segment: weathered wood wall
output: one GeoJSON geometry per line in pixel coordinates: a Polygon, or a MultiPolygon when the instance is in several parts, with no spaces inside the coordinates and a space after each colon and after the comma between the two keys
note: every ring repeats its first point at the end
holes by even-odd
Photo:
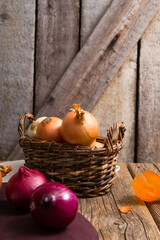
{"type": "Polygon", "coordinates": [[[158,156],[160,150],[159,107],[159,70],[160,32],[158,26],[160,22],[160,12],[156,13],[160,7],[158,0],[154,0],[151,4],[148,0],[141,1],[135,0],[126,1],[108,0],[84,0],[72,0],[18,1],[2,0],[0,4],[0,67],[1,81],[0,93],[1,99],[0,132],[0,159],[19,159],[23,157],[17,143],[18,139],[17,127],[19,118],[22,113],[28,111],[38,115],[45,115],[56,114],[61,117],[72,107],[71,103],[80,99],[81,106],[89,109],[96,117],[100,126],[100,135],[105,135],[108,128],[117,121],[125,121],[127,129],[124,140],[125,146],[119,157],[119,161],[128,162],[137,162],[159,161],[158,156]],[[116,37],[120,30],[120,37],[118,43],[115,47],[116,37]],[[135,43],[142,37],[138,45],[135,43]],[[109,22],[114,15],[114,21],[109,22]],[[149,26],[146,25],[153,19],[149,26]],[[112,55],[109,47],[113,50],[112,55]],[[112,46],[109,44],[112,39],[112,46]]]}
{"type": "MultiPolygon", "coordinates": [[[[112,123],[119,121],[124,121],[127,127],[127,129],[124,140],[125,147],[119,156],[119,161],[128,162],[134,162],[135,137],[135,124],[136,104],[135,106],[136,98],[136,90],[137,56],[137,47],[135,47],[128,58],[103,94],[97,103],[92,110],[93,115],[96,116],[100,126],[100,135],[104,135],[106,133],[106,129],[109,129],[112,123]]],[[[82,45],[106,10],[112,2],[111,0],[106,1],[102,0],[97,4],[97,0],[83,0],[84,4],[82,10],[82,24],[81,39],[82,45]]]]}
{"type": "Polygon", "coordinates": [[[0,113],[0,159],[5,160],[14,147],[18,139],[17,124],[19,117],[23,112],[30,111],[32,112],[33,110],[34,72],[34,50],[35,28],[35,1],[31,0],[23,0],[25,1],[18,0],[14,1],[10,0],[1,0],[0,3],[0,113]]]}
{"type": "Polygon", "coordinates": [[[160,157],[160,56],[160,10],[146,30],[142,37],[141,42],[140,62],[139,97],[139,107],[138,112],[139,116],[138,121],[138,153],[137,157],[139,162],[160,162],[159,155],[160,157]]]}
{"type": "Polygon", "coordinates": [[[35,113],[36,115],[51,91],[56,85],[64,72],[77,53],[79,49],[79,10],[79,1],[72,0],[64,1],[66,0],[52,1],[44,0],[46,1],[37,1],[37,12],[36,53],[36,70],[35,93],[35,113]]]}

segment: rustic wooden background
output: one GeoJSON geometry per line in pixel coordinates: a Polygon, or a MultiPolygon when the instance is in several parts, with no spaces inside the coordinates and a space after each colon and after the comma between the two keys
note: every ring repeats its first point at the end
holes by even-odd
{"type": "Polygon", "coordinates": [[[83,108],[92,112],[98,120],[100,127],[100,135],[104,136],[112,124],[118,121],[124,121],[127,129],[124,140],[125,146],[119,156],[119,161],[126,162],[159,162],[160,146],[160,43],[160,0],[145,0],[141,1],[137,0],[120,1],[116,0],[23,0],[0,0],[0,7],[0,111],[0,160],[22,159],[23,155],[18,145],[18,134],[17,127],[20,116],[25,112],[30,112],[37,116],[54,116],[63,117],[67,111],[71,108],[73,103],[80,103],[83,108]]]}

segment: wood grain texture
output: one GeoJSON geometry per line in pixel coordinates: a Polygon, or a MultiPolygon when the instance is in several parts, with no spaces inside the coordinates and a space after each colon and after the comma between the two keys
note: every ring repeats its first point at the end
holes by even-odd
{"type": "Polygon", "coordinates": [[[105,196],[101,197],[92,198],[84,199],[83,198],[79,199],[79,212],[83,214],[93,225],[99,233],[100,240],[105,240],[112,239],[116,240],[121,239],[121,240],[126,239],[135,240],[153,239],[155,240],[160,238],[160,234],[157,227],[152,218],[144,202],[137,198],[133,192],[131,184],[132,184],[132,178],[127,169],[124,163],[120,163],[120,170],[117,174],[117,179],[116,177],[115,183],[112,187],[110,192],[108,192],[105,196]],[[126,214],[120,213],[119,208],[127,205],[131,206],[131,210],[126,214]]]}
{"type": "MultiPolygon", "coordinates": [[[[148,0],[140,1],[136,0],[124,1],[126,0],[121,1],[115,0],[109,7],[91,35],[73,61],[49,96],[47,100],[38,113],[37,116],[50,115],[55,115],[62,118],[69,110],[72,106],[73,103],[80,103],[83,108],[89,111],[91,111],[102,94],[110,82],[116,74],[124,61],[136,44],[141,35],[159,8],[159,0],[150,1],[148,0]]],[[[16,150],[15,152],[14,151],[16,157],[16,150]]]]}
{"type": "Polygon", "coordinates": [[[8,0],[1,0],[0,3],[0,74],[1,78],[0,83],[0,108],[1,112],[0,117],[0,160],[6,159],[6,158],[13,148],[18,140],[17,124],[20,116],[22,112],[27,111],[32,111],[33,105],[33,80],[34,68],[33,70],[34,62],[34,43],[35,21],[35,1],[29,0],[23,0],[25,1],[18,0],[14,1],[8,0]]]}
{"type": "Polygon", "coordinates": [[[79,39],[79,0],[67,0],[69,1],[61,0],[46,0],[44,1],[37,1],[38,4],[37,9],[37,30],[36,53],[36,69],[35,108],[35,112],[36,114],[41,107],[53,88],[55,87],[58,81],[78,51],[79,39]]]}
{"type": "MultiPolygon", "coordinates": [[[[133,178],[135,177],[137,173],[142,173],[146,170],[149,170],[154,172],[159,175],[160,175],[160,163],[152,163],[154,164],[148,163],[140,163],[134,164],[130,163],[129,165],[128,163],[128,168],[133,178]]],[[[159,229],[160,231],[160,201],[155,201],[157,202],[149,203],[146,202],[146,204],[151,214],[159,229]]]]}
{"type": "Polygon", "coordinates": [[[62,117],[68,112],[74,102],[81,103],[82,107],[87,110],[91,110],[111,80],[115,75],[128,55],[155,14],[159,7],[159,1],[155,0],[151,2],[147,0],[141,1],[117,1],[115,0],[103,17],[81,50],[74,59],[74,60],[54,89],[45,103],[38,113],[38,116],[46,115],[48,113],[62,117]]]}
{"type": "MultiPolygon", "coordinates": [[[[124,121],[126,125],[127,129],[124,140],[124,149],[120,152],[118,160],[125,162],[134,162],[135,136],[135,129],[136,95],[137,61],[137,47],[135,47],[115,77],[110,83],[104,93],[99,100],[92,110],[92,114],[95,116],[98,121],[100,128],[99,135],[105,136],[108,130],[113,123],[120,121],[124,121]]],[[[82,0],[81,29],[81,44],[83,45],[84,42],[88,37],[98,22],[100,18],[106,9],[111,5],[112,1],[101,0],[97,2],[97,0],[82,0]]]]}
{"type": "Polygon", "coordinates": [[[131,53],[120,69],[117,74],[110,83],[106,89],[104,93],[100,98],[98,102],[92,110],[92,114],[95,116],[98,121],[100,128],[99,135],[105,136],[108,130],[112,124],[121,121],[125,122],[126,128],[125,136],[123,140],[124,144],[124,148],[119,154],[118,161],[125,162],[134,162],[135,138],[135,125],[136,103],[136,85],[137,63],[137,45],[131,53]]]}
{"type": "Polygon", "coordinates": [[[97,0],[81,0],[81,16],[80,41],[80,46],[82,47],[87,39],[93,31],[96,26],[100,20],[101,18],[109,7],[113,0],[99,0],[97,3],[97,0]]]}
{"type": "Polygon", "coordinates": [[[138,133],[138,151],[137,162],[159,162],[160,148],[160,103],[160,83],[159,79],[160,75],[160,57],[159,59],[160,51],[160,11],[159,11],[143,35],[141,41],[140,64],[140,71],[139,94],[139,110],[138,133]]]}

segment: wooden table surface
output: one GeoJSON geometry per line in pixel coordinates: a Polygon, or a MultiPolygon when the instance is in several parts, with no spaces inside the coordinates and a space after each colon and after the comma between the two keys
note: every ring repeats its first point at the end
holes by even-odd
{"type": "MultiPolygon", "coordinates": [[[[114,184],[109,192],[105,195],[100,197],[88,198],[79,198],[79,212],[85,217],[89,220],[99,233],[99,240],[146,240],[160,240],[160,201],[152,203],[146,203],[137,198],[132,189],[132,180],[135,175],[139,172],[140,173],[147,169],[159,174],[160,176],[160,163],[129,163],[126,167],[126,164],[122,163],[117,163],[120,167],[120,171],[116,174],[116,178],[114,184]],[[119,211],[119,207],[127,206],[128,205],[132,208],[128,213],[124,214],[119,211]]],[[[19,161],[13,161],[16,163],[13,169],[12,174],[18,170],[19,165],[19,161]]],[[[11,173],[2,180],[7,181],[11,173]]],[[[21,165],[23,165],[24,161],[21,161],[21,165]]],[[[6,162],[5,165],[9,164],[9,162],[6,162]]]]}
{"type": "Polygon", "coordinates": [[[134,240],[150,240],[160,240],[160,201],[153,203],[145,203],[138,198],[137,198],[132,189],[132,179],[138,172],[141,173],[146,169],[154,171],[156,173],[160,174],[160,163],[153,164],[131,163],[126,166],[124,163],[119,163],[120,170],[117,174],[114,185],[112,187],[110,192],[105,195],[101,197],[89,198],[83,198],[79,199],[79,212],[85,216],[93,225],[97,230],[99,234],[99,240],[134,240]],[[130,205],[132,210],[125,214],[119,212],[119,207],[130,205]]]}

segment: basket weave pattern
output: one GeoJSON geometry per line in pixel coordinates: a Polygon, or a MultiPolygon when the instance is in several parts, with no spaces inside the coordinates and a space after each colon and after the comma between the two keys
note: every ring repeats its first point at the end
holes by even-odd
{"type": "Polygon", "coordinates": [[[108,130],[106,138],[102,137],[98,137],[97,140],[98,141],[105,144],[103,148],[80,146],[75,146],[67,144],[61,144],[54,142],[49,142],[37,139],[32,139],[24,135],[24,131],[25,119],[28,118],[31,122],[34,120],[34,116],[30,113],[26,113],[21,116],[19,123],[18,130],[20,135],[19,144],[23,149],[25,160],[25,165],[30,168],[35,169],[40,171],[47,177],[48,181],[56,181],[64,184],[73,190],[78,196],[83,197],[93,197],[105,194],[109,191],[114,181],[116,173],[116,167],[118,156],[119,151],[123,148],[123,139],[125,130],[125,126],[123,122],[118,122],[108,130]],[[113,139],[113,135],[116,130],[118,130],[118,137],[115,139],[113,139]]]}

